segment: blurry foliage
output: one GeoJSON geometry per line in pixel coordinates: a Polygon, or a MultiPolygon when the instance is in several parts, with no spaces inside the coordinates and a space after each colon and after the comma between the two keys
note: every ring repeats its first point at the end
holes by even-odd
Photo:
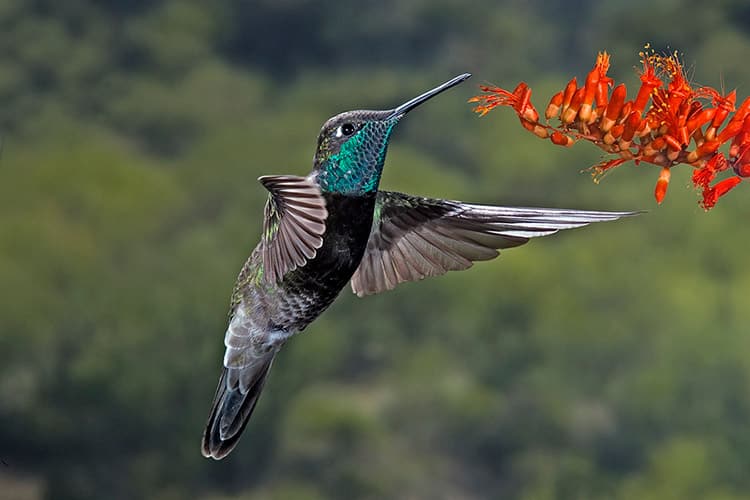
{"type": "MultiPolygon", "coordinates": [[[[3,143],[0,170],[0,454],[0,491],[18,498],[290,499],[355,498],[672,499],[738,499],[750,496],[750,334],[748,330],[747,199],[735,192],[708,216],[694,207],[695,195],[676,186],[665,205],[637,219],[575,231],[506,252],[499,261],[360,301],[348,293],[281,354],[244,439],[234,454],[218,464],[199,457],[199,438],[219,371],[228,297],[233,279],[258,237],[265,194],[255,180],[260,174],[308,172],[318,127],[327,117],[344,109],[389,107],[460,71],[474,71],[476,80],[508,85],[523,78],[545,96],[572,72],[584,76],[596,51],[607,48],[618,61],[633,61],[643,42],[683,50],[697,81],[747,91],[748,9],[743,1],[701,2],[520,2],[392,0],[370,4],[299,0],[148,1],[6,0],[0,3],[0,125],[3,143]]],[[[578,170],[597,161],[596,148],[568,150],[546,147],[519,130],[511,112],[477,120],[464,100],[477,92],[472,83],[435,100],[404,121],[395,135],[384,177],[385,187],[422,194],[489,202],[610,209],[652,208],[649,171],[614,172],[598,187],[578,170]]],[[[635,78],[627,63],[614,69],[617,79],[635,78]]]]}

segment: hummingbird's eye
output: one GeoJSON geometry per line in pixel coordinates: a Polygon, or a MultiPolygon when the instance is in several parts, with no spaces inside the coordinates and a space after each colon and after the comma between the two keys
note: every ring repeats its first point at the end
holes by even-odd
{"type": "Polygon", "coordinates": [[[351,135],[355,132],[356,128],[353,124],[349,123],[345,123],[338,127],[336,131],[336,137],[349,136],[351,135]]]}

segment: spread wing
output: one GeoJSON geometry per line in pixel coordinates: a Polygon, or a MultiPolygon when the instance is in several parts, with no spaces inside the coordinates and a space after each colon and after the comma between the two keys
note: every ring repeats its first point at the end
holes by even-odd
{"type": "Polygon", "coordinates": [[[353,291],[360,297],[392,289],[399,283],[419,280],[429,276],[437,276],[453,270],[463,270],[472,266],[473,262],[492,259],[499,254],[498,250],[522,245],[531,238],[553,234],[562,229],[576,228],[594,222],[611,221],[626,216],[634,215],[639,212],[612,212],[559,209],[506,207],[465,203],[456,201],[423,198],[394,192],[380,191],[377,196],[373,226],[363,258],[351,281],[353,291]]]}
{"type": "Polygon", "coordinates": [[[288,272],[302,266],[308,261],[315,257],[317,249],[322,246],[327,214],[326,203],[318,186],[308,178],[286,175],[263,176],[258,179],[271,192],[265,207],[262,243],[262,259],[265,277],[268,283],[277,283],[288,272]]]}

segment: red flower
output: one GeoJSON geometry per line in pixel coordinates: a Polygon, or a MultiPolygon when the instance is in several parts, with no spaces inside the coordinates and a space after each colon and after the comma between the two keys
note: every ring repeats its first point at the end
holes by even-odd
{"type": "MultiPolygon", "coordinates": [[[[633,109],[640,112],[644,110],[649,99],[654,90],[662,85],[662,80],[656,76],[656,67],[660,57],[653,53],[643,52],[639,53],[642,59],[643,71],[640,78],[642,83],[634,103],[633,109]]],[[[649,45],[645,45],[647,50],[650,48],[649,45]]]]}
{"type": "Polygon", "coordinates": [[[635,100],[626,100],[627,92],[624,84],[617,85],[607,74],[611,57],[605,52],[600,52],[582,87],[578,87],[576,78],[572,78],[564,88],[552,97],[544,113],[546,122],[542,124],[531,100],[531,89],[522,81],[512,93],[496,86],[480,86],[484,94],[469,99],[477,104],[474,110],[482,116],[497,106],[509,106],[515,110],[523,127],[540,137],[562,146],[570,146],[581,139],[588,140],[615,158],[603,161],[591,169],[596,182],[610,169],[632,160],[636,163],[649,163],[661,167],[654,194],[658,204],[665,198],[672,167],[681,164],[688,164],[695,168],[692,183],[702,191],[701,205],[707,209],[713,207],[717,200],[740,182],[741,178],[750,177],[750,98],[744,100],[735,113],[736,90],[725,95],[710,87],[692,87],[676,52],[668,55],[656,54],[648,45],[640,54],[643,67],[640,77],[641,83],[635,100]],[[710,187],[720,172],[730,171],[738,176],[725,179],[710,187]],[[731,141],[728,157],[718,150],[731,141]],[[559,117],[559,124],[551,125],[549,121],[559,117]]]}
{"type": "Polygon", "coordinates": [[[711,188],[704,191],[701,203],[701,205],[704,209],[708,210],[714,206],[719,198],[727,193],[742,181],[742,179],[738,177],[731,177],[721,181],[711,188]]]}
{"type": "Polygon", "coordinates": [[[482,116],[497,106],[510,106],[517,112],[519,116],[533,122],[537,121],[539,117],[537,112],[530,103],[531,90],[525,82],[521,82],[512,93],[498,87],[490,86],[480,85],[480,89],[487,94],[473,97],[467,102],[482,102],[485,104],[478,104],[474,110],[482,116]]]}
{"type": "Polygon", "coordinates": [[[728,165],[725,156],[721,153],[717,153],[702,167],[694,170],[692,177],[692,181],[696,188],[702,188],[704,191],[708,189],[709,185],[716,177],[717,173],[727,169],[728,165]]]}
{"type": "Polygon", "coordinates": [[[661,204],[666,193],[669,183],[671,176],[671,172],[670,167],[663,167],[657,180],[655,188],[655,197],[658,204],[661,204]]]}

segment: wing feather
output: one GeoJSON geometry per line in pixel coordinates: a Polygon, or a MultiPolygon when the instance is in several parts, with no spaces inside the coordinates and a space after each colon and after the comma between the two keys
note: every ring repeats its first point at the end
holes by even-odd
{"type": "Polygon", "coordinates": [[[326,203],[318,186],[308,178],[288,175],[260,176],[259,180],[270,192],[265,210],[264,227],[262,245],[262,256],[265,278],[268,283],[277,283],[289,272],[303,266],[316,255],[316,251],[322,246],[327,214],[326,203]]]}
{"type": "Polygon", "coordinates": [[[382,292],[393,288],[400,283],[440,275],[452,270],[463,270],[472,266],[473,262],[493,259],[499,255],[499,250],[523,245],[532,238],[554,234],[560,230],[580,227],[595,222],[611,221],[623,217],[635,215],[640,212],[617,212],[498,206],[464,203],[459,201],[432,199],[385,191],[380,191],[376,203],[376,215],[364,256],[351,281],[352,290],[360,296],[382,292]]]}

